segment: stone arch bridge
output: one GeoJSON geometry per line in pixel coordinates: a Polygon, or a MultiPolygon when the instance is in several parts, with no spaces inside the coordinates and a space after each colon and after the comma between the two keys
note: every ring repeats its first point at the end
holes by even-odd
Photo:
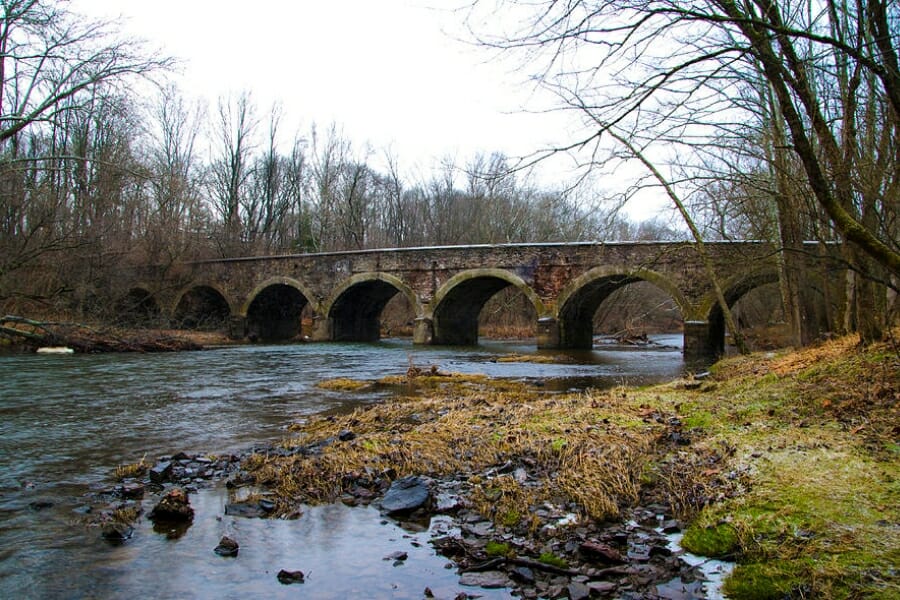
{"type": "MultiPolygon", "coordinates": [[[[537,323],[537,346],[544,348],[590,348],[593,340],[592,317],[600,305],[616,288],[644,280],[664,290],[677,304],[684,320],[684,353],[689,356],[717,355],[723,351],[725,331],[722,314],[695,247],[685,242],[590,243],[484,245],[389,249],[213,260],[180,264],[165,270],[149,267],[140,270],[127,285],[129,297],[177,320],[196,321],[206,316],[228,321],[230,336],[271,341],[290,339],[300,332],[300,314],[307,305],[313,314],[313,341],[373,341],[379,338],[381,310],[397,294],[405,295],[415,314],[414,342],[420,344],[470,345],[478,342],[478,315],[488,299],[510,285],[521,291],[534,307],[537,323]]],[[[705,244],[730,305],[754,288],[778,281],[776,250],[771,244],[759,242],[715,242],[705,244]]]]}

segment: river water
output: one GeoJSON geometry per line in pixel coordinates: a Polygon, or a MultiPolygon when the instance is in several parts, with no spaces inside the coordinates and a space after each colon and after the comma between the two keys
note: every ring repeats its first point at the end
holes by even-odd
{"type": "MultiPolygon", "coordinates": [[[[474,348],[413,347],[408,341],[389,340],[374,344],[310,344],[271,346],[239,346],[172,354],[38,355],[0,356],[0,597],[11,598],[209,598],[287,597],[336,598],[421,598],[426,585],[439,597],[454,597],[459,589],[456,575],[427,545],[428,532],[414,534],[381,519],[376,510],[335,506],[310,508],[298,521],[250,520],[223,516],[227,495],[221,485],[190,496],[197,515],[191,528],[178,540],[154,533],[145,518],[139,519],[133,539],[117,547],[102,541],[96,529],[83,526],[82,511],[90,488],[109,484],[113,467],[176,452],[221,454],[241,451],[255,443],[278,440],[291,422],[318,411],[346,409],[385,398],[373,393],[328,392],[315,387],[317,381],[338,377],[372,379],[405,372],[409,365],[503,377],[546,380],[549,390],[649,383],[675,378],[686,369],[680,351],[680,336],[662,336],[655,340],[669,348],[631,349],[608,348],[571,354],[568,364],[496,362],[504,354],[536,354],[532,344],[490,342],[474,348]],[[227,534],[238,540],[242,548],[236,559],[224,559],[211,552],[220,537],[227,534]],[[302,586],[281,586],[274,576],[281,569],[306,571],[308,578],[302,586]],[[381,559],[397,549],[409,552],[409,559],[399,567],[381,559]]],[[[508,597],[504,591],[468,590],[496,598],[508,597]]],[[[438,518],[432,528],[447,526],[438,518]]]]}

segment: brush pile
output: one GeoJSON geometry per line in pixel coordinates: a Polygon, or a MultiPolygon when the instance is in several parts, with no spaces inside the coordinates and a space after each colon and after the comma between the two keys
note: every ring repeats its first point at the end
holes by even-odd
{"type": "Polygon", "coordinates": [[[40,321],[13,315],[0,316],[0,338],[6,346],[33,351],[43,347],[69,348],[78,353],[125,352],[166,352],[192,350],[198,350],[203,347],[190,340],[170,335],[149,331],[121,331],[110,328],[95,328],[84,324],[40,321]]]}

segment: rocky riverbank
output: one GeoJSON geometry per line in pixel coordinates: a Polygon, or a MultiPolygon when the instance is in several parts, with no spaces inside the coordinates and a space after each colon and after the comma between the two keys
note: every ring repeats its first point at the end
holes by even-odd
{"type": "MultiPolygon", "coordinates": [[[[152,505],[175,486],[189,489],[222,478],[232,493],[226,515],[301,520],[308,505],[333,502],[379,506],[385,518],[401,522],[411,531],[422,531],[436,515],[452,521],[429,541],[457,569],[461,594],[476,596],[479,588],[503,587],[525,598],[704,598],[703,575],[684,561],[669,537],[684,528],[684,545],[697,553],[739,561],[724,588],[734,598],[889,596],[900,587],[896,568],[900,538],[897,451],[900,355],[890,344],[861,350],[847,339],[802,352],[739,357],[718,365],[709,377],[649,388],[555,394],[522,383],[420,370],[365,385],[405,387],[406,395],[345,414],[319,415],[295,427],[288,439],[278,445],[255,448],[235,457],[175,456],[123,475],[102,520],[113,522],[138,517],[126,509],[152,505]],[[149,495],[143,503],[127,498],[139,486],[149,495]]],[[[402,551],[389,560],[403,563],[402,551]]]]}
{"type": "MultiPolygon", "coordinates": [[[[375,504],[385,518],[398,522],[407,531],[419,534],[428,530],[430,521],[440,515],[451,520],[428,540],[436,553],[447,558],[459,573],[459,598],[479,596],[478,588],[507,588],[515,596],[526,598],[578,598],[600,597],[688,599],[706,597],[704,572],[680,559],[681,550],[671,542],[671,534],[680,532],[683,525],[665,505],[650,503],[623,511],[621,520],[594,522],[580,518],[578,506],[561,498],[532,508],[527,531],[512,524],[509,514],[501,524],[486,516],[475,506],[472,479],[487,481],[507,476],[526,484],[535,465],[527,461],[515,466],[512,462],[465,478],[413,476],[397,477],[395,472],[347,478],[348,491],[339,498],[347,506],[375,504]]],[[[320,452],[319,444],[288,452],[278,447],[256,447],[241,456],[213,457],[181,455],[164,456],[154,465],[119,470],[123,482],[98,492],[96,500],[104,505],[90,518],[110,544],[128,543],[135,519],[150,518],[155,532],[174,539],[185,534],[192,523],[189,495],[224,478],[233,501],[225,506],[224,515],[247,518],[303,518],[304,504],[287,514],[276,511],[276,495],[259,483],[253,474],[240,468],[240,464],[299,454],[308,456],[320,452]]],[[[224,538],[213,551],[222,556],[237,556],[240,540],[224,538]]],[[[407,557],[400,550],[385,558],[400,566],[407,557]]],[[[428,587],[421,590],[423,597],[435,597],[428,587]]]]}

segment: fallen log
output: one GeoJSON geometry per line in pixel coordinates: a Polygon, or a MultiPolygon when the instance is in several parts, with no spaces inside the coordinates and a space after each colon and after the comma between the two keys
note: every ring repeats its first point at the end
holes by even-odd
{"type": "Polygon", "coordinates": [[[124,352],[165,352],[203,349],[201,345],[191,340],[166,334],[101,329],[78,323],[52,322],[39,321],[15,315],[6,315],[0,318],[0,337],[6,338],[11,345],[34,351],[40,347],[68,347],[79,353],[124,352]]]}

